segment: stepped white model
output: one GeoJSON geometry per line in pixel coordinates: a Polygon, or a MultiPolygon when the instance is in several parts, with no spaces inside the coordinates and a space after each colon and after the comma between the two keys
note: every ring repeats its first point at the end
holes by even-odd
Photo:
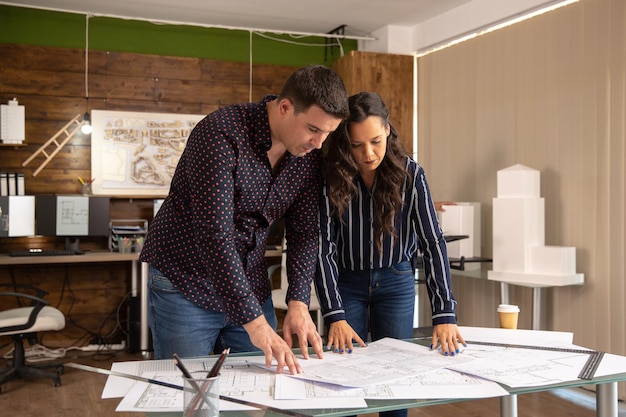
{"type": "Polygon", "coordinates": [[[488,271],[488,279],[505,283],[536,288],[584,284],[584,274],[576,273],[576,247],[544,246],[545,228],[545,214],[544,199],[540,197],[540,171],[518,164],[497,172],[497,197],[493,199],[493,270],[488,271]]]}

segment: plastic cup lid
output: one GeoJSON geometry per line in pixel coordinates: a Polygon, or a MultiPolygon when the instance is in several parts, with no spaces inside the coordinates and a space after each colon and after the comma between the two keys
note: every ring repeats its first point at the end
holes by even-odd
{"type": "Polygon", "coordinates": [[[500,304],[497,309],[498,312],[519,312],[520,310],[518,306],[517,305],[501,304],[500,304]]]}

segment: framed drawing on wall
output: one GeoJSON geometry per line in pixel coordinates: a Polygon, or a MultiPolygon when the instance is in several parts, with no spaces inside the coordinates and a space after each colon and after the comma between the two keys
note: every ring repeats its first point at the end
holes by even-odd
{"type": "Polygon", "coordinates": [[[93,129],[91,148],[91,164],[93,181],[92,189],[93,195],[163,197],[167,195],[174,171],[191,131],[205,115],[151,113],[120,111],[92,110],[91,115],[93,129]]]}

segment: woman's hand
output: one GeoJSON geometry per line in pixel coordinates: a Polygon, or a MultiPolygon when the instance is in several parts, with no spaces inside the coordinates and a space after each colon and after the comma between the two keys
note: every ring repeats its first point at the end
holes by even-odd
{"type": "Polygon", "coordinates": [[[332,349],[335,353],[352,353],[353,347],[353,339],[362,347],[366,347],[366,344],[346,321],[347,320],[340,320],[330,324],[327,346],[328,351],[332,349]]]}
{"type": "Polygon", "coordinates": [[[436,348],[439,342],[441,346],[442,354],[453,356],[461,351],[459,343],[466,347],[466,343],[461,335],[459,330],[456,324],[440,324],[434,326],[433,330],[432,339],[431,350],[436,348]]]}

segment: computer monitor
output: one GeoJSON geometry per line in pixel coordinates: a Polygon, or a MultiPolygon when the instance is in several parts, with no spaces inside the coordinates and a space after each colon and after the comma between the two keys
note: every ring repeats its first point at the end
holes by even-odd
{"type": "Polygon", "coordinates": [[[58,196],[37,196],[35,212],[36,222],[36,234],[46,236],[65,237],[65,249],[79,251],[80,237],[109,236],[110,208],[110,197],[76,196],[78,195],[58,196]]]}

